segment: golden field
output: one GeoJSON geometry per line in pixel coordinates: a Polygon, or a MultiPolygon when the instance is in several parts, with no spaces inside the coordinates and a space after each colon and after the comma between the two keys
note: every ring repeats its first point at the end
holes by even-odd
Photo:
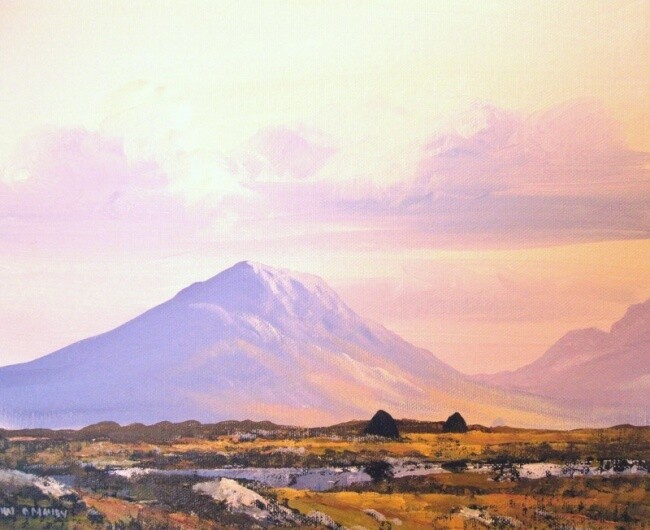
{"type": "MultiPolygon", "coordinates": [[[[176,436],[156,443],[140,441],[121,442],[109,439],[61,440],[33,437],[8,438],[0,448],[0,469],[62,470],[81,479],[78,491],[86,505],[101,514],[103,526],[85,520],[83,513],[70,520],[67,526],[55,522],[50,528],[118,528],[127,521],[135,528],[178,529],[249,528],[246,517],[235,514],[205,498],[192,497],[193,479],[157,484],[154,479],[130,482],[109,477],[104,470],[135,467],[186,470],[234,466],[273,469],[285,467],[307,468],[365,466],[373,462],[397,459],[443,465],[448,472],[398,478],[389,476],[328,491],[319,491],[258,485],[244,481],[244,485],[281,506],[307,516],[318,511],[340,526],[351,530],[440,528],[445,529],[491,528],[640,530],[650,528],[650,479],[647,473],[607,476],[522,478],[497,475],[489,469],[495,463],[540,462],[563,464],[589,461],[594,465],[607,459],[628,459],[646,464],[650,455],[650,428],[624,427],[562,431],[499,428],[471,431],[462,434],[406,432],[399,441],[361,436],[243,436],[239,433],[205,438],[176,436]],[[483,464],[484,468],[465,467],[466,463],[483,464]]],[[[261,528],[283,527],[264,523],[261,528]]],[[[25,528],[38,528],[31,521],[25,528]]],[[[11,528],[1,520],[0,528],[11,528]]]]}

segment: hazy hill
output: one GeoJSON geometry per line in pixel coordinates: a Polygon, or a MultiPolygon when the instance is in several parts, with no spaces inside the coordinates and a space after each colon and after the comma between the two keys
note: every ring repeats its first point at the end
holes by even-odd
{"type": "Polygon", "coordinates": [[[650,401],[650,300],[631,306],[620,320],[613,324],[609,332],[593,328],[572,331],[563,336],[536,361],[517,370],[475,376],[476,380],[496,385],[506,389],[521,390],[549,397],[578,406],[590,407],[594,405],[612,409],[624,407],[637,411],[637,418],[630,418],[631,423],[647,423],[648,405],[650,401]]]}

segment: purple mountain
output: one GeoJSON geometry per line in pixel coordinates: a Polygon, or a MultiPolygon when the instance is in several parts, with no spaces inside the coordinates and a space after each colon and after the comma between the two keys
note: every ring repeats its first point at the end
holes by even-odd
{"type": "Polygon", "coordinates": [[[608,416],[592,415],[557,405],[550,400],[476,383],[439,360],[430,352],[413,346],[385,328],[359,317],[319,278],[244,261],[206,281],[193,284],[168,301],[109,332],[79,342],[31,362],[0,368],[0,426],[75,427],[110,419],[121,423],[196,420],[211,422],[230,419],[265,419],[285,424],[314,425],[367,417],[380,408],[398,417],[428,419],[446,417],[451,411],[460,410],[471,423],[490,423],[499,416],[512,426],[565,427],[597,423],[606,424],[623,420],[616,410],[608,416]]]}
{"type": "Polygon", "coordinates": [[[636,410],[638,415],[635,423],[647,423],[650,400],[650,300],[640,304],[632,305],[621,319],[612,326],[609,332],[593,328],[572,331],[566,334],[536,361],[514,371],[476,375],[475,380],[490,383],[506,389],[525,391],[547,397],[577,407],[588,407],[599,406],[603,408],[636,410]]]}

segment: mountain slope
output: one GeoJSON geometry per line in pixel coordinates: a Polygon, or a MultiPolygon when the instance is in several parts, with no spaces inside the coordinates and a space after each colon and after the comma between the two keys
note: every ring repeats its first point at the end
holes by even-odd
{"type": "Polygon", "coordinates": [[[650,300],[630,307],[622,318],[612,326],[609,333],[593,328],[571,331],[564,336],[541,357],[532,363],[514,371],[475,376],[476,380],[496,385],[503,388],[521,390],[549,397],[576,405],[597,405],[603,407],[618,407],[625,406],[639,410],[642,415],[650,402],[650,300]]]}
{"type": "MultiPolygon", "coordinates": [[[[425,350],[414,347],[387,330],[356,315],[321,279],[244,261],[206,281],[191,285],[169,300],[110,332],[82,341],[29,363],[0,368],[0,425],[11,427],[75,427],[110,419],[121,423],[196,420],[211,422],[230,419],[265,419],[284,424],[313,425],[366,417],[381,407],[400,417],[430,418],[445,417],[451,410],[460,410],[473,422],[491,423],[497,416],[521,426],[566,426],[594,422],[587,414],[576,414],[539,398],[493,388],[469,380],[425,350]]],[[[620,420],[618,416],[603,421],[620,420]]]]}

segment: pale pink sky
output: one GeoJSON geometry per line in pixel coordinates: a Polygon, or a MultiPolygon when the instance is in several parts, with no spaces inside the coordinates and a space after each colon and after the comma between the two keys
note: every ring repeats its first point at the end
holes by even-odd
{"type": "Polygon", "coordinates": [[[649,3],[586,1],[562,3],[495,1],[482,2],[244,2],[101,2],[61,1],[0,3],[0,349],[0,365],[28,360],[117,325],[169,297],[188,284],[211,276],[243,258],[314,273],[326,279],[360,313],[378,321],[463,371],[476,372],[514,368],[532,360],[570,328],[594,326],[607,327],[630,305],[650,297],[650,125],[648,36],[649,3]]]}

